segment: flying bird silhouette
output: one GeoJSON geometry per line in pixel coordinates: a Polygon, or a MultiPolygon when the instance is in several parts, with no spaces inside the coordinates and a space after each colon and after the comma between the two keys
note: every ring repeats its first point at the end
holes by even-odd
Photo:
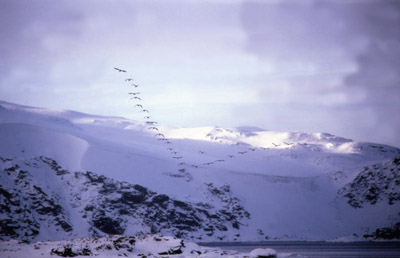
{"type": "Polygon", "coordinates": [[[135,97],[130,98],[132,99],[143,100],[139,97],[135,96],[135,97]]]}
{"type": "Polygon", "coordinates": [[[146,109],[142,109],[144,110],[141,110],[141,112],[145,112],[149,113],[150,112],[146,109]]]}
{"type": "Polygon", "coordinates": [[[139,92],[129,92],[128,94],[133,95],[137,95],[141,93],[139,92]]]}
{"type": "Polygon", "coordinates": [[[132,78],[128,78],[124,80],[127,82],[132,81],[134,80],[132,78]]]}
{"type": "Polygon", "coordinates": [[[115,67],[113,68],[119,72],[125,72],[126,74],[126,70],[125,70],[118,68],[115,67]]]}
{"type": "Polygon", "coordinates": [[[150,119],[150,116],[145,116],[144,119],[150,119]]]}
{"type": "Polygon", "coordinates": [[[159,129],[155,127],[150,127],[147,129],[154,130],[158,131],[159,129]]]}
{"type": "Polygon", "coordinates": [[[137,104],[133,107],[138,107],[142,108],[144,107],[140,104],[137,104]]]}
{"type": "Polygon", "coordinates": [[[140,86],[137,84],[132,84],[130,85],[136,88],[140,86]]]}

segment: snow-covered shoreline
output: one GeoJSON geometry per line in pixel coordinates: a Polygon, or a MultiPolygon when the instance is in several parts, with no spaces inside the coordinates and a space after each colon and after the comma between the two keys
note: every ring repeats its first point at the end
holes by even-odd
{"type": "Polygon", "coordinates": [[[251,253],[242,253],[234,251],[227,251],[219,248],[203,247],[196,244],[172,237],[157,235],[149,235],[140,237],[130,236],[120,236],[116,235],[112,236],[93,238],[85,238],[69,240],[55,241],[40,241],[32,243],[24,243],[16,240],[0,241],[0,253],[1,257],[25,258],[28,257],[53,257],[57,256],[66,257],[81,257],[94,256],[99,258],[120,257],[186,257],[184,258],[197,257],[211,258],[219,256],[243,258],[246,257],[261,257],[261,255],[267,255],[272,258],[277,256],[276,250],[268,249],[258,249],[251,253]]]}

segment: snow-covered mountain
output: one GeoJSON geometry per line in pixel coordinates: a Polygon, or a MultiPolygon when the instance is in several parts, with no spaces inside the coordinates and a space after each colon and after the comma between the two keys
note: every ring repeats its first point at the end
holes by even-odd
{"type": "Polygon", "coordinates": [[[312,134],[268,131],[256,128],[226,128],[214,127],[190,128],[155,127],[151,124],[118,117],[105,117],[69,111],[58,111],[22,106],[0,101],[0,239],[15,238],[29,240],[68,239],[112,234],[141,235],[149,233],[172,235],[195,241],[233,241],[279,239],[300,239],[311,240],[334,239],[349,236],[363,238],[399,238],[400,208],[400,150],[386,145],[361,143],[324,133],[312,134]]]}

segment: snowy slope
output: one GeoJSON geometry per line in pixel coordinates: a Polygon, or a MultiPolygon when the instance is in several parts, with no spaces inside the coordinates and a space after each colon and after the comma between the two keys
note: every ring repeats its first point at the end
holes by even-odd
{"type": "Polygon", "coordinates": [[[42,239],[51,239],[55,236],[63,239],[91,235],[96,236],[110,234],[117,234],[142,235],[150,232],[196,239],[201,240],[212,236],[215,231],[225,232],[232,228],[239,229],[242,218],[248,218],[249,214],[241,205],[239,200],[231,195],[229,187],[218,188],[211,184],[207,185],[210,197],[216,199],[222,203],[222,207],[215,207],[210,203],[196,203],[179,201],[164,194],[160,194],[140,185],[117,181],[91,172],[71,172],[62,168],[54,159],[41,157],[19,162],[10,158],[0,158],[0,167],[3,172],[0,176],[1,181],[0,192],[3,197],[2,208],[7,213],[2,216],[1,225],[3,234],[11,238],[23,236],[25,240],[42,239]]]}
{"type": "Polygon", "coordinates": [[[256,128],[226,128],[213,127],[191,128],[176,128],[157,126],[159,131],[150,130],[148,124],[117,117],[104,117],[69,111],[58,111],[22,106],[0,101],[0,125],[1,205],[14,207],[1,213],[3,240],[11,237],[33,239],[61,239],[111,233],[121,234],[152,233],[163,232],[203,241],[220,239],[226,241],[239,240],[290,239],[332,239],[354,234],[361,236],[374,233],[377,228],[393,228],[398,222],[400,204],[398,194],[399,167],[396,162],[400,156],[400,150],[390,146],[368,143],[361,143],[324,133],[312,134],[268,131],[256,128]],[[11,217],[18,218],[13,225],[29,217],[33,222],[32,231],[8,235],[3,232],[11,217]],[[35,212],[20,211],[22,203],[28,207],[34,206],[30,196],[41,195],[47,203],[53,203],[57,210],[40,215],[40,207],[34,208],[35,212]],[[148,212],[155,206],[159,214],[179,213],[183,216],[165,221],[155,217],[151,219],[148,212]],[[138,193],[135,187],[147,190],[143,198],[129,200],[130,195],[123,192],[138,193]],[[385,174],[375,173],[364,177],[365,168],[381,168],[385,174]],[[369,201],[371,188],[380,193],[374,202],[369,201]],[[28,197],[17,202],[14,197],[19,190],[28,197]],[[190,217],[198,221],[185,228],[178,226],[189,223],[190,217]],[[111,185],[107,192],[104,185],[111,185]],[[185,212],[177,212],[185,206],[185,212]],[[103,208],[104,214],[99,213],[103,208]]]}

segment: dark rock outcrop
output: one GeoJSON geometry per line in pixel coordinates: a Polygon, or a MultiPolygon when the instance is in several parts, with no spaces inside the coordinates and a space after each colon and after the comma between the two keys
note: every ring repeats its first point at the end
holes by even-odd
{"type": "Polygon", "coordinates": [[[390,205],[392,205],[396,202],[400,201],[400,158],[395,158],[388,161],[363,168],[353,181],[338,190],[338,195],[344,197],[351,206],[355,208],[362,208],[367,203],[374,205],[379,201],[386,202],[390,205]]]}
{"type": "Polygon", "coordinates": [[[392,227],[388,227],[380,228],[376,229],[373,233],[364,235],[364,238],[376,240],[400,240],[400,222],[398,222],[392,227]]]}
{"type": "MultiPolygon", "coordinates": [[[[143,186],[119,181],[91,172],[70,172],[58,165],[55,160],[45,157],[41,157],[26,161],[22,165],[11,159],[0,158],[0,175],[8,185],[0,185],[0,203],[2,219],[0,223],[0,239],[18,238],[30,241],[40,234],[41,227],[45,225],[55,231],[73,235],[75,226],[71,221],[71,214],[80,214],[81,218],[80,224],[86,224],[89,230],[87,236],[131,234],[138,233],[160,233],[183,237],[207,235],[212,236],[217,232],[223,233],[229,230],[239,229],[244,219],[248,219],[250,215],[244,208],[238,198],[234,197],[229,186],[225,185],[218,187],[211,184],[205,185],[205,189],[218,205],[218,208],[209,203],[196,203],[186,202],[172,198],[165,194],[160,194],[143,186]],[[43,181],[35,181],[34,173],[40,173],[59,185],[50,187],[43,181]],[[128,226],[135,224],[140,229],[136,232],[127,231],[128,226]]],[[[60,252],[67,255],[69,250],[65,249],[60,252]]]]}

